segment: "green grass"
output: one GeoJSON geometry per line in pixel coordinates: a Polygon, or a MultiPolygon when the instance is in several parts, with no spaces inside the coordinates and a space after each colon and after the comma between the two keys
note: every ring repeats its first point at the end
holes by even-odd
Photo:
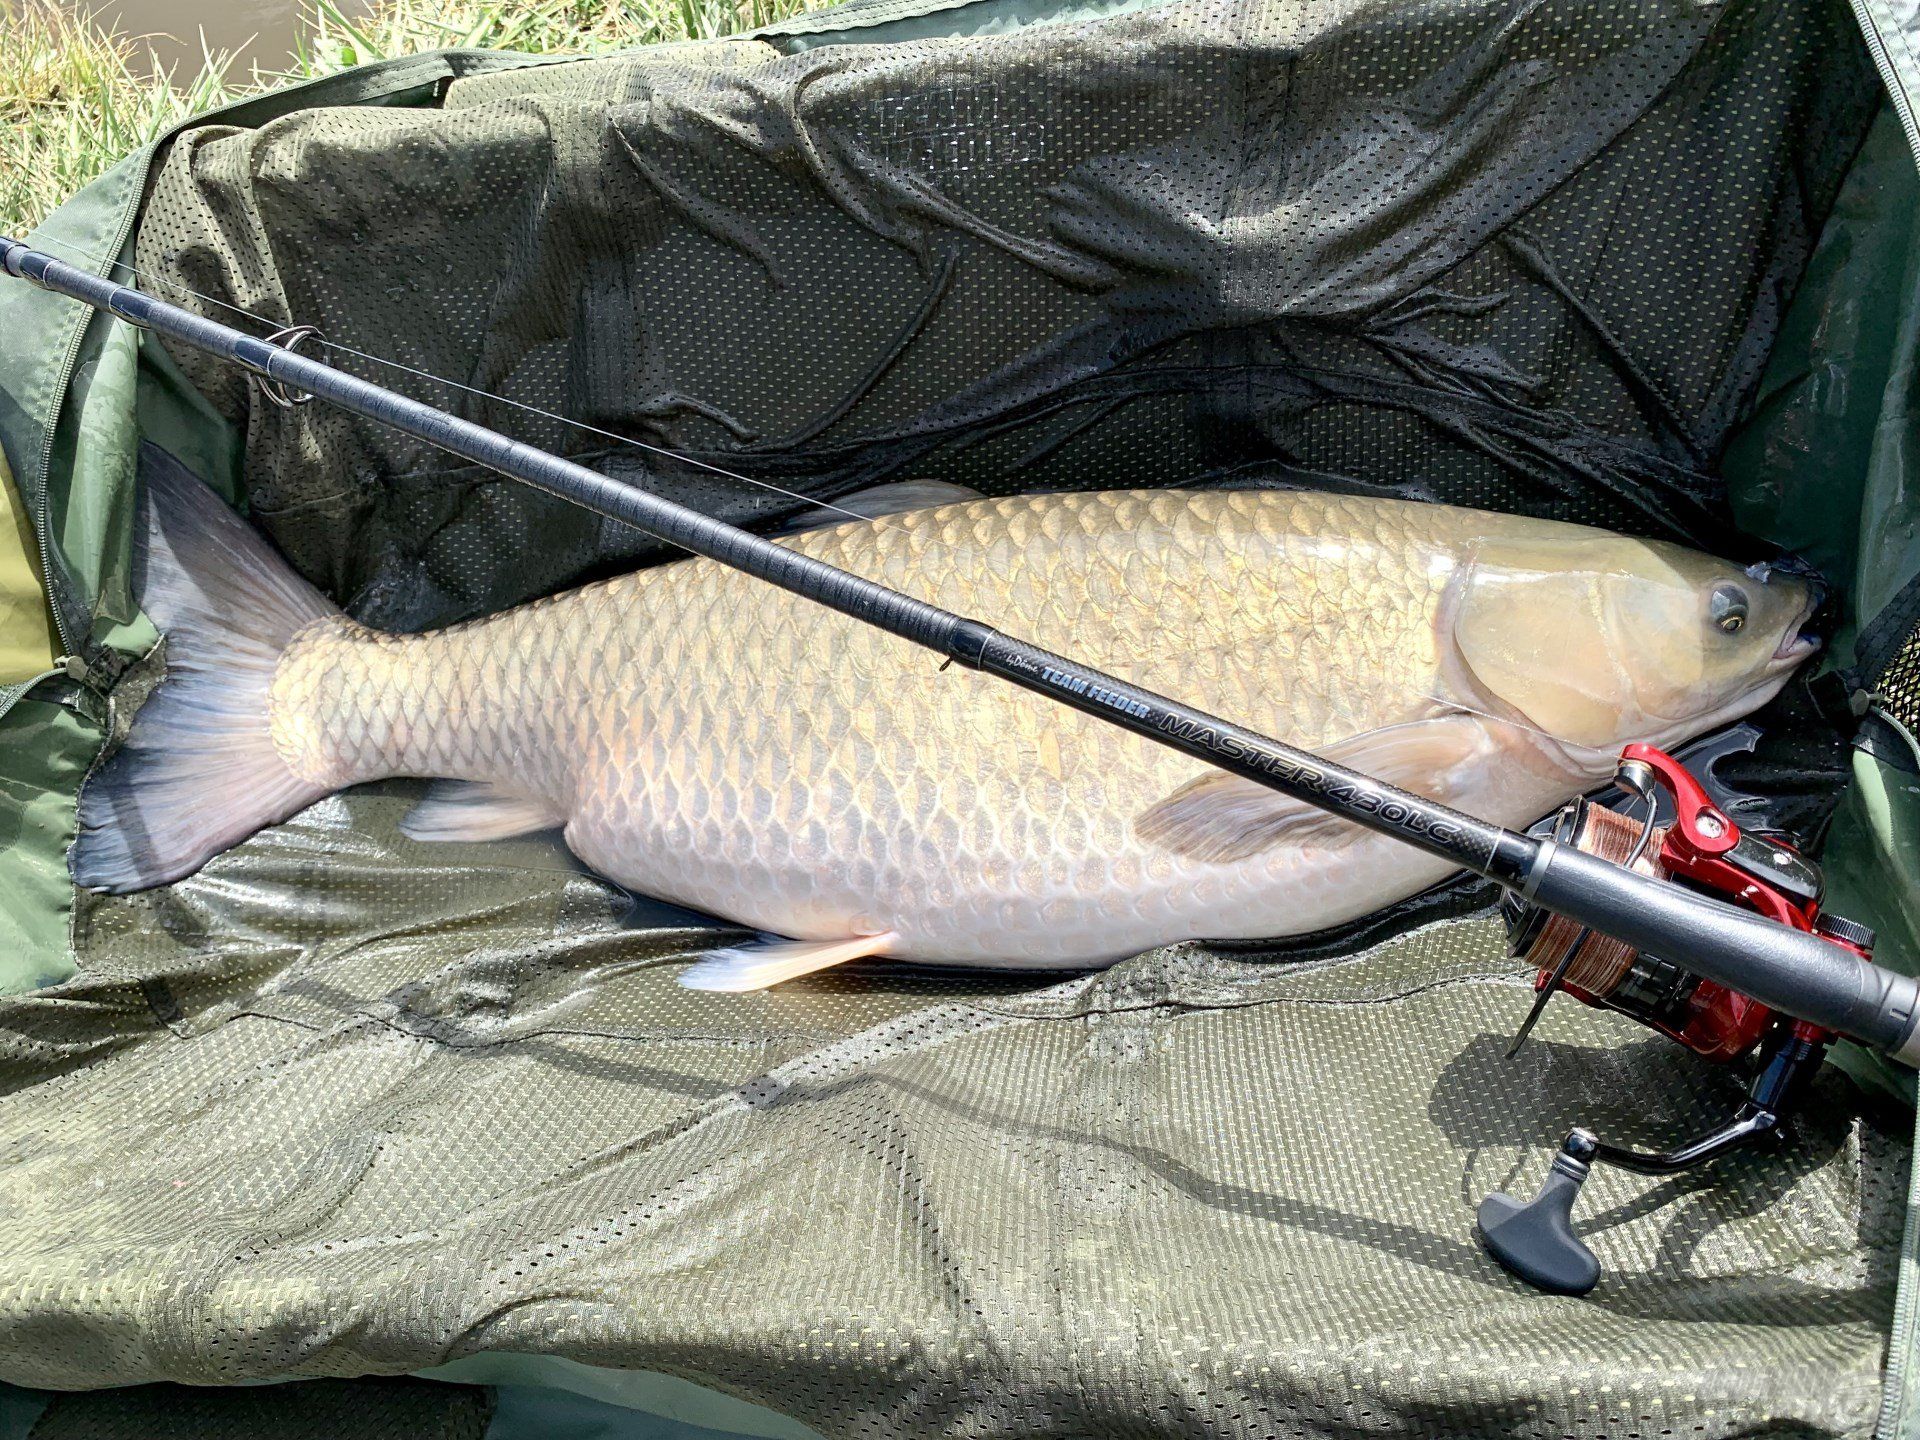
{"type": "Polygon", "coordinates": [[[181,119],[256,91],[397,55],[454,47],[504,48],[547,53],[589,53],[654,42],[712,38],[749,29],[817,5],[824,0],[545,0],[523,5],[493,0],[375,0],[370,13],[350,18],[329,0],[319,0],[303,17],[295,54],[287,68],[241,74],[230,56],[209,52],[192,75],[179,68],[165,75],[141,40],[51,7],[50,0],[0,0],[0,233],[22,234],[89,180],[181,119]]]}

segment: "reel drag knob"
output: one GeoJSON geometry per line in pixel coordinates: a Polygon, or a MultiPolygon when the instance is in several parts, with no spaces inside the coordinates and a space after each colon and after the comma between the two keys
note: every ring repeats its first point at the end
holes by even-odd
{"type": "Polygon", "coordinates": [[[1485,1197],[1477,1209],[1477,1230],[1484,1246],[1495,1259],[1527,1284],[1551,1293],[1580,1296],[1594,1289],[1602,1269],[1593,1251],[1573,1233],[1570,1214],[1599,1147],[1596,1136],[1578,1127],[1568,1134],[1537,1194],[1525,1203],[1501,1192],[1485,1197]]]}

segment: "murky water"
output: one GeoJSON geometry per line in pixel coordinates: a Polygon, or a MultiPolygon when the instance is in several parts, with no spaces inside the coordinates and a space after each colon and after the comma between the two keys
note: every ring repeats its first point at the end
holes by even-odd
{"type": "MultiPolygon", "coordinates": [[[[240,78],[255,64],[271,69],[284,65],[292,54],[304,0],[94,0],[57,0],[75,12],[91,10],[104,22],[141,41],[142,53],[149,42],[162,68],[196,69],[203,55],[202,36],[210,50],[237,52],[238,58],[233,74],[240,78]]],[[[350,14],[365,8],[365,0],[340,7],[350,14]]]]}

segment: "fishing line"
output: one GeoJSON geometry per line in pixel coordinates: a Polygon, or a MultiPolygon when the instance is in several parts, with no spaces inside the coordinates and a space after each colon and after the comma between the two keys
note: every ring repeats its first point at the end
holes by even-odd
{"type": "MultiPolygon", "coordinates": [[[[656,445],[524,402],[331,340],[322,333],[312,337],[321,347],[546,419],[822,509],[844,518],[905,531],[894,517],[868,515],[656,445]]],[[[42,236],[37,243],[56,245],[97,265],[123,270],[144,283],[160,286],[248,319],[272,332],[281,329],[280,323],[233,303],[140,269],[130,262],[96,255],[62,240],[42,236]]],[[[1422,699],[1532,734],[1553,745],[1611,759],[1611,753],[1591,747],[1571,745],[1524,721],[1482,710],[1454,699],[1423,693],[1422,699]]],[[[1169,648],[1155,654],[1108,662],[1115,673],[1145,675],[1174,652],[1169,648]]],[[[1181,647],[1185,657],[1236,651],[1234,646],[1219,642],[1211,646],[1181,647]]]]}
{"type": "MultiPolygon", "coordinates": [[[[889,516],[871,516],[660,446],[527,403],[457,381],[329,339],[321,332],[311,338],[324,348],[503,405],[630,446],[638,450],[752,486],[859,522],[887,524],[889,516]]],[[[179,283],[144,272],[130,262],[92,254],[68,242],[49,237],[36,237],[36,243],[55,245],[95,265],[121,269],[142,283],[153,284],[242,316],[275,332],[281,328],[277,322],[218,297],[210,296],[179,283]]]]}
{"type": "MultiPolygon", "coordinates": [[[[524,402],[470,385],[329,339],[323,332],[314,331],[310,340],[326,349],[500,404],[787,498],[843,518],[907,534],[906,529],[895,516],[865,514],[737,471],[524,402]]],[[[35,242],[57,246],[97,266],[123,270],[140,282],[158,286],[241,316],[275,334],[283,328],[282,323],[170,279],[145,272],[131,262],[94,254],[63,240],[46,237],[35,242]]],[[[1154,655],[1137,657],[1135,665],[1154,666],[1173,652],[1163,625],[1158,629],[1167,648],[1154,655]]]]}

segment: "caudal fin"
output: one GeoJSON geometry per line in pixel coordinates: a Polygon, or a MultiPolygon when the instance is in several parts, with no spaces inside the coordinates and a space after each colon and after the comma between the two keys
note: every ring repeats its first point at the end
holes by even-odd
{"type": "Polygon", "coordinates": [[[166,638],[166,675],[137,714],[125,744],[87,781],[79,801],[79,832],[69,861],[76,884],[115,893],[145,889],[182,878],[260,828],[301,810],[327,792],[301,781],[284,763],[271,738],[267,696],[278,660],[296,631],[337,609],[287,565],[262,538],[173,457],[149,444],[140,453],[143,522],[135,543],[134,576],[141,607],[166,638]]]}

